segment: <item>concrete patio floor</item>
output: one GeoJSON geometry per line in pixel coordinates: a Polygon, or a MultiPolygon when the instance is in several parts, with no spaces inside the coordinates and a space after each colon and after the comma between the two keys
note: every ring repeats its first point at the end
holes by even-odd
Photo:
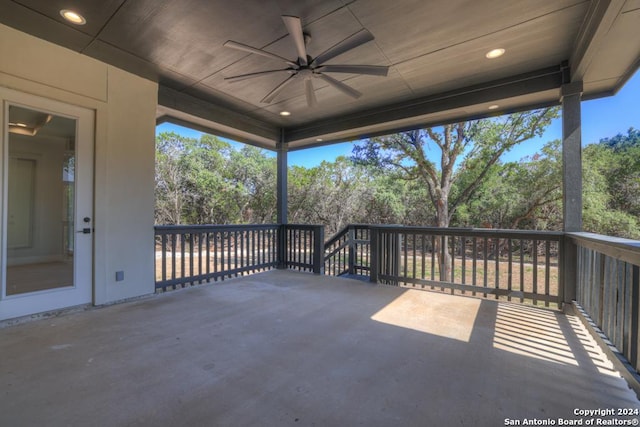
{"type": "Polygon", "coordinates": [[[288,271],[273,271],[153,296],[142,300],[0,328],[0,425],[5,426],[301,426],[506,426],[506,420],[589,419],[574,415],[574,409],[640,408],[640,403],[595,345],[576,317],[514,304],[391,287],[288,271]]]}

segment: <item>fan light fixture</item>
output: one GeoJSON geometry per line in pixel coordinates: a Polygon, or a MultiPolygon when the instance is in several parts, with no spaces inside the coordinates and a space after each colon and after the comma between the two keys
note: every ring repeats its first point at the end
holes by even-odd
{"type": "Polygon", "coordinates": [[[501,48],[497,48],[495,49],[488,51],[485,56],[487,59],[493,59],[497,58],[501,56],[505,53],[505,49],[501,48]]]}
{"type": "Polygon", "coordinates": [[[77,25],[82,25],[86,24],[86,19],[81,15],[79,13],[72,10],[67,9],[64,9],[60,10],[60,15],[67,21],[77,25]]]}
{"type": "Polygon", "coordinates": [[[288,111],[281,111],[279,114],[282,116],[287,117],[285,116],[289,116],[292,114],[288,111]]]}
{"type": "Polygon", "coordinates": [[[269,104],[273,102],[278,95],[290,84],[294,82],[303,83],[307,103],[309,107],[314,107],[317,103],[313,81],[318,79],[345,94],[356,99],[362,96],[360,92],[343,82],[332,77],[326,73],[340,73],[377,76],[386,76],[390,67],[371,65],[334,65],[325,63],[338,56],[368,42],[373,40],[374,36],[367,30],[363,28],[315,57],[308,55],[306,44],[310,39],[310,35],[303,32],[300,17],[284,15],[282,19],[296,50],[297,59],[291,60],[261,49],[230,40],[224,43],[225,47],[262,56],[285,63],[289,67],[282,69],[274,69],[227,77],[226,81],[235,82],[267,75],[277,74],[288,75],[283,81],[269,92],[260,102],[269,104]]]}

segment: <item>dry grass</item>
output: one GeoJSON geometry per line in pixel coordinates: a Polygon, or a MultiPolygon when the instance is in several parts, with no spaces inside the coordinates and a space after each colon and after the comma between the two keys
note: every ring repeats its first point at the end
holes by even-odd
{"type": "MultiPolygon", "coordinates": [[[[487,260],[486,267],[483,259],[477,259],[474,267],[473,260],[467,257],[464,263],[461,257],[454,258],[453,281],[449,272],[445,282],[510,291],[510,295],[497,295],[480,292],[466,291],[442,287],[437,284],[414,284],[402,281],[402,277],[439,281],[440,269],[436,258],[432,269],[430,253],[423,261],[422,256],[410,256],[406,258],[407,262],[400,265],[399,273],[401,286],[442,291],[458,295],[471,295],[534,304],[531,298],[522,298],[518,292],[532,293],[554,299],[559,296],[559,272],[556,258],[550,258],[548,266],[544,263],[545,258],[541,257],[535,269],[533,263],[513,259],[511,263],[506,260],[487,260]]],[[[172,264],[171,253],[167,252],[166,279],[186,277],[207,273],[206,256],[195,253],[191,259],[186,252],[184,262],[178,253],[175,260],[175,271],[172,264]]],[[[247,255],[229,258],[227,252],[223,258],[218,254],[217,259],[211,252],[209,262],[209,272],[229,270],[253,264],[254,260],[247,255]]],[[[162,260],[157,256],[155,268],[156,281],[162,281],[162,260]]],[[[557,308],[557,303],[537,300],[535,305],[557,308]]],[[[235,277],[250,274],[256,271],[234,274],[235,277]]],[[[268,255],[262,254],[261,259],[266,260],[268,255]]]]}
{"type": "MultiPolygon", "coordinates": [[[[175,262],[175,269],[171,251],[166,253],[167,258],[165,267],[166,271],[166,275],[163,279],[161,252],[156,252],[155,267],[155,277],[156,281],[169,280],[177,278],[196,276],[211,273],[231,270],[255,264],[259,261],[263,263],[276,256],[272,254],[270,259],[268,253],[264,252],[258,254],[257,251],[254,258],[245,252],[244,254],[238,253],[237,258],[233,252],[230,257],[226,250],[224,254],[211,252],[209,256],[209,265],[207,270],[207,258],[205,253],[200,254],[194,253],[192,257],[187,251],[183,260],[181,256],[180,252],[176,253],[175,262]]],[[[263,270],[255,269],[247,272],[234,274],[234,277],[250,274],[254,272],[263,270]]]]}
{"type": "MultiPolygon", "coordinates": [[[[456,258],[454,262],[453,281],[450,271],[446,281],[453,283],[511,291],[513,296],[502,296],[488,295],[481,292],[471,294],[477,294],[487,297],[503,300],[514,300],[522,302],[534,303],[531,299],[515,297],[519,295],[518,292],[527,292],[545,296],[558,297],[559,293],[559,272],[556,261],[552,259],[549,265],[538,263],[536,269],[532,263],[511,262],[511,270],[508,261],[502,261],[488,260],[486,267],[483,260],[476,260],[475,273],[472,260],[467,259],[463,266],[462,259],[456,258]]],[[[438,281],[440,276],[440,269],[436,262],[432,274],[432,266],[429,258],[423,265],[421,258],[416,260],[415,265],[411,257],[408,263],[400,266],[399,276],[404,277],[438,281]]],[[[424,288],[436,290],[445,290],[436,285],[432,286],[417,285],[410,283],[402,283],[403,286],[424,288]]],[[[537,300],[536,305],[558,308],[556,304],[537,300]]],[[[468,295],[471,293],[459,290],[446,289],[450,293],[460,295],[468,295]]]]}

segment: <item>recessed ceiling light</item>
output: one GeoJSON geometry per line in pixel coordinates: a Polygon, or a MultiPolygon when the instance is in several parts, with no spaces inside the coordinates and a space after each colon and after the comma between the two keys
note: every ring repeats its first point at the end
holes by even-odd
{"type": "Polygon", "coordinates": [[[66,20],[74,24],[79,25],[83,25],[86,23],[86,19],[83,16],[76,12],[68,9],[64,9],[60,10],[60,15],[66,20]]]}
{"type": "Polygon", "coordinates": [[[496,48],[486,53],[486,58],[490,59],[494,59],[499,57],[503,55],[505,53],[505,49],[501,48],[496,48]]]}
{"type": "Polygon", "coordinates": [[[289,116],[292,114],[288,111],[281,111],[279,114],[282,116],[289,116]]]}
{"type": "Polygon", "coordinates": [[[499,108],[499,105],[495,104],[491,105],[487,108],[490,110],[494,110],[499,108]]]}
{"type": "Polygon", "coordinates": [[[321,138],[317,138],[316,140],[317,142],[321,142],[324,140],[321,138]]]}

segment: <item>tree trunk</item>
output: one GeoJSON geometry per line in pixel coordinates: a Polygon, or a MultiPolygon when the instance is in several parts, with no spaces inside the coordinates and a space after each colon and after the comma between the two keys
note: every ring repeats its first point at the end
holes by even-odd
{"type": "MultiPolygon", "coordinates": [[[[451,273],[451,255],[449,251],[448,239],[445,235],[436,239],[436,244],[434,249],[437,251],[437,256],[440,274],[440,281],[449,281],[451,273]]],[[[449,219],[448,204],[447,196],[442,197],[437,201],[436,220],[437,228],[448,228],[450,223],[449,219]]]]}

